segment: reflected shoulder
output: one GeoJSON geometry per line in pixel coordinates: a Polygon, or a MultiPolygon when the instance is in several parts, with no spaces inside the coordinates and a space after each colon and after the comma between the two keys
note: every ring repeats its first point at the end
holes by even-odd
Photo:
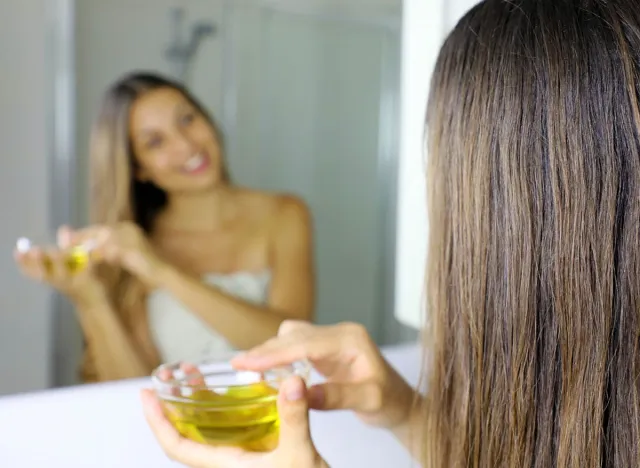
{"type": "Polygon", "coordinates": [[[291,194],[281,194],[277,196],[278,216],[278,222],[280,225],[284,224],[290,226],[292,225],[303,226],[307,228],[311,226],[312,222],[312,218],[310,210],[306,202],[299,197],[291,194]]]}
{"type": "Polygon", "coordinates": [[[312,220],[311,212],[307,204],[301,197],[288,193],[279,193],[246,189],[242,189],[240,195],[262,215],[266,215],[279,226],[285,225],[296,224],[310,225],[312,220]]]}

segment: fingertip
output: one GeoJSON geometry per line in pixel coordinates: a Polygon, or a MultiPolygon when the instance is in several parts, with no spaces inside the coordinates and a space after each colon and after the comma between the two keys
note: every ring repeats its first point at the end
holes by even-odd
{"type": "Polygon", "coordinates": [[[309,410],[306,391],[306,385],[300,377],[296,376],[287,379],[282,385],[278,405],[278,410],[281,422],[280,431],[280,446],[296,447],[296,449],[309,442],[310,438],[309,419],[309,410]]]}
{"type": "Polygon", "coordinates": [[[187,373],[191,373],[198,372],[198,368],[193,363],[187,362],[181,362],[180,364],[180,368],[183,372],[187,373]]]}
{"type": "Polygon", "coordinates": [[[157,402],[157,400],[153,391],[149,389],[141,389],[139,395],[140,399],[142,403],[145,407],[149,407],[153,405],[157,402]]]}
{"type": "Polygon", "coordinates": [[[180,369],[184,374],[184,378],[189,385],[204,385],[205,381],[203,376],[199,368],[195,365],[191,363],[187,362],[180,363],[180,369]]]}
{"type": "Polygon", "coordinates": [[[232,363],[237,362],[241,362],[246,359],[246,358],[249,353],[249,351],[244,351],[242,352],[241,352],[232,357],[230,361],[232,363]]]}
{"type": "Polygon", "coordinates": [[[251,364],[251,356],[249,352],[244,352],[235,356],[229,361],[232,367],[242,370],[247,370],[251,364]]]}
{"type": "Polygon", "coordinates": [[[157,373],[158,378],[163,381],[167,381],[172,379],[173,378],[173,374],[171,370],[167,368],[162,368],[164,369],[160,369],[157,373]]]}
{"type": "Polygon", "coordinates": [[[282,392],[286,401],[293,402],[299,401],[304,399],[306,395],[306,386],[304,381],[298,376],[292,376],[283,383],[282,392]]]}
{"type": "Polygon", "coordinates": [[[65,224],[60,226],[57,231],[58,240],[60,241],[62,239],[66,241],[69,241],[71,237],[72,237],[74,232],[72,228],[69,226],[65,224]]]}
{"type": "Polygon", "coordinates": [[[142,389],[139,394],[144,414],[146,418],[150,421],[159,421],[164,419],[164,413],[160,402],[155,394],[152,390],[148,389],[142,389]]]}

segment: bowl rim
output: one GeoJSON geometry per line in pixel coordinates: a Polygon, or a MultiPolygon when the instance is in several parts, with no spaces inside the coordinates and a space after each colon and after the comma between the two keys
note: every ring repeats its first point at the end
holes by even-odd
{"type": "Polygon", "coordinates": [[[227,366],[227,368],[212,371],[202,374],[205,378],[209,376],[232,375],[244,372],[259,374],[261,378],[260,382],[266,382],[267,384],[276,383],[292,376],[301,376],[308,386],[311,369],[311,364],[306,360],[301,360],[290,363],[290,364],[268,369],[264,371],[254,371],[247,369],[236,369],[230,363],[230,359],[224,360],[213,358],[208,358],[197,362],[181,361],[175,361],[161,364],[154,369],[151,374],[151,381],[157,394],[162,388],[172,390],[186,389],[207,390],[218,390],[241,387],[248,385],[247,383],[239,383],[214,385],[190,384],[186,382],[190,374],[185,375],[182,379],[175,378],[167,379],[161,379],[158,374],[164,370],[179,369],[182,364],[187,364],[192,365],[197,368],[207,365],[212,365],[227,366]],[[266,379],[264,375],[274,372],[283,372],[287,375],[278,378],[266,379]]]}

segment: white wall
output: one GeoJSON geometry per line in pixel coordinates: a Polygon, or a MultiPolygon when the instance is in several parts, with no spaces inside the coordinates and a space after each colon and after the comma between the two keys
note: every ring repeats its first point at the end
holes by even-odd
{"type": "Polygon", "coordinates": [[[46,388],[49,382],[51,334],[51,316],[50,295],[46,289],[21,278],[13,261],[12,254],[16,239],[21,235],[42,236],[48,232],[49,192],[47,129],[47,88],[46,51],[48,26],[46,21],[45,0],[1,0],[0,5],[0,67],[2,74],[0,90],[0,212],[3,221],[0,230],[0,394],[46,388]]]}
{"type": "Polygon", "coordinates": [[[398,214],[395,315],[402,324],[421,329],[424,320],[423,299],[428,227],[426,216],[425,174],[424,167],[425,154],[423,137],[426,106],[431,74],[444,38],[464,14],[475,4],[478,0],[404,0],[403,29],[401,120],[401,145],[398,187],[398,214]]]}

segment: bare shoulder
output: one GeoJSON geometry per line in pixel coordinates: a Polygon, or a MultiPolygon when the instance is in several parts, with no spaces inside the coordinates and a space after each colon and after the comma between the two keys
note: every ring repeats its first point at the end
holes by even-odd
{"type": "Polygon", "coordinates": [[[280,194],[275,196],[274,203],[276,207],[274,215],[271,220],[270,224],[272,236],[275,244],[284,247],[288,250],[293,249],[296,251],[300,248],[307,249],[312,242],[312,232],[313,230],[311,213],[305,201],[296,196],[288,194],[280,194]]]}
{"type": "Polygon", "coordinates": [[[312,217],[307,203],[301,198],[292,194],[261,191],[243,190],[241,194],[254,216],[261,221],[270,226],[277,232],[296,230],[305,230],[310,229],[312,222],[312,217]]]}
{"type": "Polygon", "coordinates": [[[277,211],[279,220],[295,223],[310,224],[311,222],[311,213],[305,201],[296,196],[288,194],[281,194],[276,197],[277,211]]]}

